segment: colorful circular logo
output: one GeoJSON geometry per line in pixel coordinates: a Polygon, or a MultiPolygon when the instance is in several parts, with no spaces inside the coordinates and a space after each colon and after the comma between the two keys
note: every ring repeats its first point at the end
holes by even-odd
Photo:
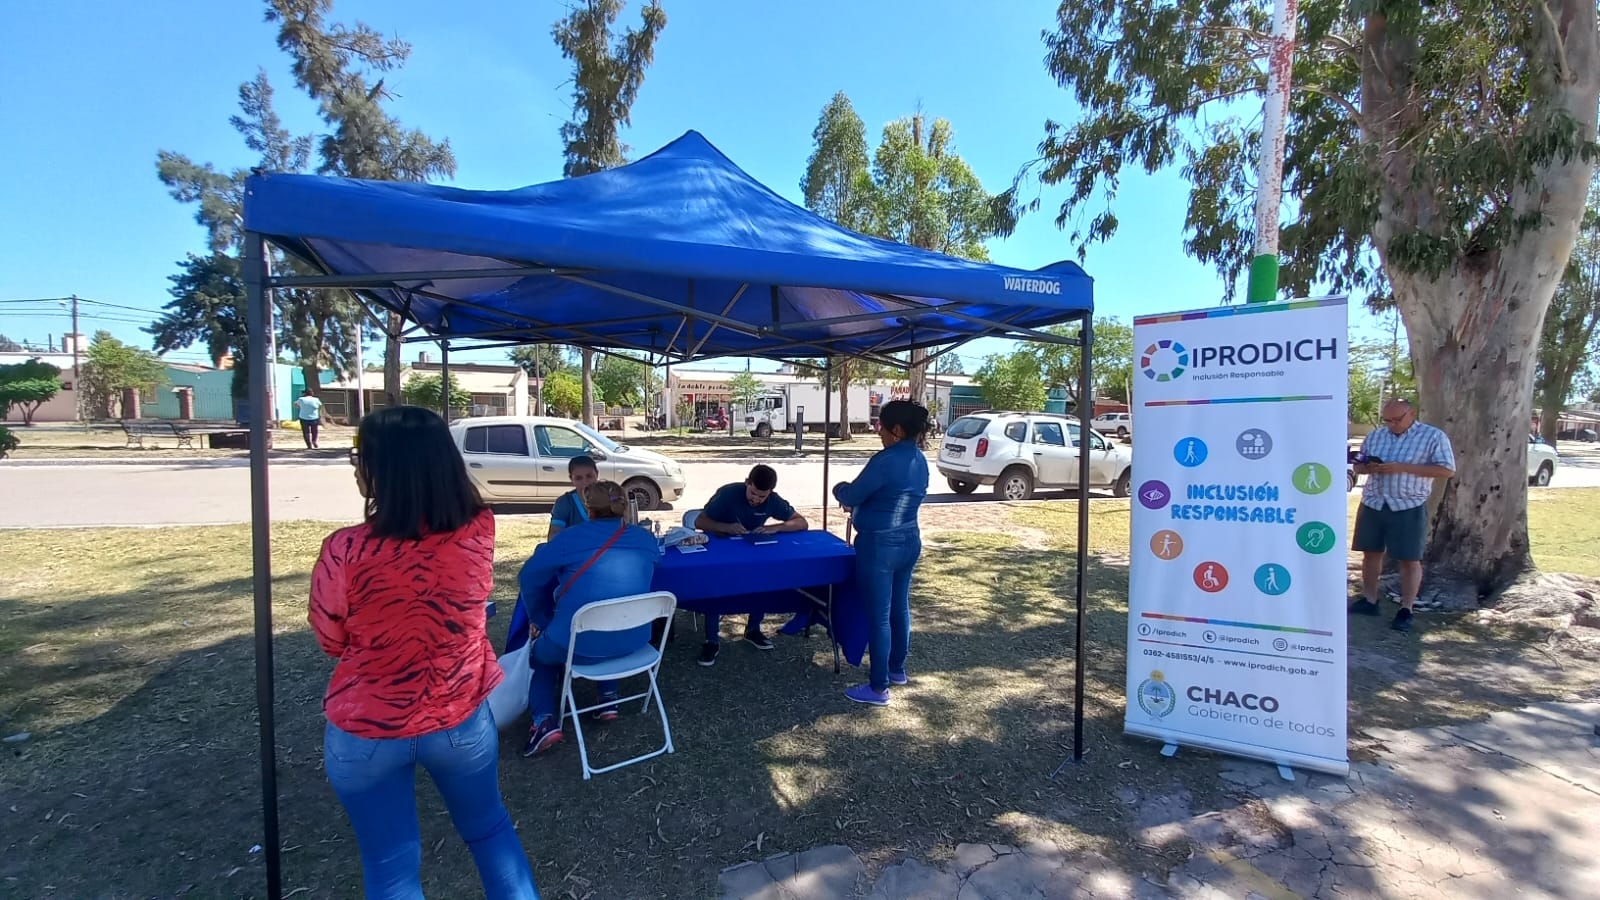
{"type": "Polygon", "coordinates": [[[1270,434],[1260,428],[1251,428],[1241,433],[1236,440],[1236,450],[1240,456],[1246,459],[1263,459],[1271,453],[1273,444],[1270,434]]]}
{"type": "Polygon", "coordinates": [[[1221,564],[1214,561],[1205,561],[1195,567],[1193,574],[1194,583],[1203,591],[1210,593],[1216,593],[1222,591],[1228,586],[1229,580],[1228,572],[1221,564]]]}
{"type": "Polygon", "coordinates": [[[1140,707],[1147,715],[1156,718],[1164,718],[1176,709],[1176,693],[1172,687],[1165,682],[1163,673],[1159,671],[1152,671],[1149,678],[1143,681],[1137,689],[1137,700],[1140,707]]]}
{"type": "Polygon", "coordinates": [[[1163,529],[1155,533],[1150,540],[1150,549],[1156,557],[1165,560],[1175,559],[1182,554],[1184,545],[1181,536],[1175,531],[1168,529],[1163,529]]]}
{"type": "Polygon", "coordinates": [[[1314,462],[1310,462],[1302,464],[1294,469],[1292,476],[1292,482],[1297,490],[1303,493],[1313,495],[1325,492],[1332,484],[1332,475],[1327,466],[1314,462]]]}
{"type": "Polygon", "coordinates": [[[1290,576],[1288,571],[1284,566],[1274,563],[1269,563],[1258,567],[1254,574],[1254,581],[1258,590],[1267,595],[1276,596],[1284,594],[1290,587],[1290,576]]]}
{"type": "Polygon", "coordinates": [[[1190,355],[1187,349],[1179,342],[1163,339],[1149,345],[1141,356],[1139,364],[1146,378],[1159,382],[1169,382],[1181,376],[1190,364],[1190,355]]]}
{"type": "Polygon", "coordinates": [[[1208,455],[1208,448],[1204,441],[1196,437],[1191,436],[1180,439],[1174,446],[1173,454],[1175,459],[1179,464],[1189,468],[1196,468],[1205,462],[1208,455]]]}
{"type": "Polygon", "coordinates": [[[1326,553],[1333,549],[1338,542],[1337,536],[1330,525],[1317,521],[1310,521],[1301,525],[1296,532],[1296,543],[1305,552],[1318,555],[1326,553]]]}
{"type": "Polygon", "coordinates": [[[1159,480],[1151,480],[1141,484],[1138,495],[1140,503],[1148,509],[1157,510],[1166,506],[1172,497],[1169,487],[1163,482],[1159,480]]]}

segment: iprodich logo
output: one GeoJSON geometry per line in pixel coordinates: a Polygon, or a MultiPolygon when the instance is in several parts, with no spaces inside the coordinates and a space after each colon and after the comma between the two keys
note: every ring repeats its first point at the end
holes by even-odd
{"type": "Polygon", "coordinates": [[[1181,376],[1190,365],[1190,354],[1183,344],[1169,339],[1162,339],[1148,346],[1140,358],[1140,366],[1146,378],[1159,382],[1169,382],[1181,376]]]}

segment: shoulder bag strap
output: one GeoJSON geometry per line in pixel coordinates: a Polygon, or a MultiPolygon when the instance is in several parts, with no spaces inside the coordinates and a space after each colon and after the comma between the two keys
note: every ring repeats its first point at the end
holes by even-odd
{"type": "Polygon", "coordinates": [[[559,601],[571,588],[574,583],[616,542],[627,527],[625,521],[598,550],[567,580],[555,594],[555,600],[559,601]]]}

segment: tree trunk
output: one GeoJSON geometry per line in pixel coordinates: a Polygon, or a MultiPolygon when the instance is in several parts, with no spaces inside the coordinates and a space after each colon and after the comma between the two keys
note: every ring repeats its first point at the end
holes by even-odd
{"type": "Polygon", "coordinates": [[[306,362],[302,361],[301,366],[304,382],[304,389],[311,391],[314,396],[320,396],[320,366],[313,362],[306,362]]]}
{"type": "Polygon", "coordinates": [[[839,393],[838,409],[840,424],[837,440],[842,441],[848,441],[853,440],[852,428],[850,428],[848,391],[851,378],[851,360],[847,359],[836,359],[833,364],[836,382],[839,393]]]}
{"type": "Polygon", "coordinates": [[[924,396],[926,381],[927,353],[926,349],[913,349],[910,354],[910,367],[908,373],[908,391],[909,397],[913,402],[921,404],[926,402],[924,396]]]}
{"type": "Polygon", "coordinates": [[[1562,239],[1569,250],[1575,229],[1552,225],[1485,259],[1467,260],[1432,283],[1388,268],[1415,362],[1421,418],[1447,432],[1454,449],[1457,473],[1435,492],[1431,539],[1425,555],[1425,598],[1452,608],[1468,608],[1499,591],[1533,568],[1527,529],[1527,444],[1540,323],[1565,261],[1562,239]]]}
{"type": "Polygon", "coordinates": [[[401,344],[397,336],[401,331],[404,323],[399,314],[391,312],[387,316],[384,357],[384,390],[387,406],[392,407],[403,405],[403,387],[401,383],[401,344]]]}
{"type": "Polygon", "coordinates": [[[593,410],[594,400],[593,367],[594,350],[587,348],[581,348],[581,377],[582,413],[580,418],[583,423],[592,427],[596,424],[593,410]]]}
{"type": "Polygon", "coordinates": [[[1540,422],[1539,433],[1544,442],[1553,447],[1557,446],[1557,437],[1559,430],[1560,416],[1564,408],[1564,404],[1558,400],[1553,399],[1552,392],[1546,392],[1540,406],[1540,422]]]}

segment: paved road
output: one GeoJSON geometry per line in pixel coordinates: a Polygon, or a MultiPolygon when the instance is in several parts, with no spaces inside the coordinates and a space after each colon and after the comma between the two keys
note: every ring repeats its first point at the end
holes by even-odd
{"type": "MultiPolygon", "coordinates": [[[[181,465],[0,466],[0,528],[117,525],[225,524],[250,521],[249,472],[245,466],[181,465]]],[[[361,505],[348,465],[277,462],[271,467],[272,513],[276,520],[352,521],[360,516],[361,505]]],[[[750,466],[745,463],[685,463],[689,492],[676,506],[682,510],[701,505],[719,485],[742,481],[750,466]]],[[[818,506],[822,501],[824,483],[820,458],[778,464],[780,492],[798,506],[818,506]]],[[[1600,487],[1600,448],[1567,451],[1552,487],[1600,487]]],[[[836,481],[853,477],[863,463],[854,461],[834,461],[829,479],[836,481]]],[[[950,493],[943,480],[935,476],[931,489],[935,495],[950,493]]]]}
{"type": "MultiPolygon", "coordinates": [[[[101,465],[77,466],[0,467],[0,528],[125,525],[224,524],[251,520],[248,467],[197,465],[187,466],[101,465]]],[[[353,521],[361,516],[361,503],[349,465],[274,463],[270,475],[272,514],[275,520],[353,521]]],[[[695,463],[684,466],[689,486],[684,500],[674,505],[681,509],[700,506],[718,486],[744,480],[749,464],[695,463]]],[[[779,464],[779,492],[798,506],[819,506],[824,494],[821,460],[779,464]]],[[[835,481],[852,477],[862,462],[833,462],[830,477],[835,481]]]]}

